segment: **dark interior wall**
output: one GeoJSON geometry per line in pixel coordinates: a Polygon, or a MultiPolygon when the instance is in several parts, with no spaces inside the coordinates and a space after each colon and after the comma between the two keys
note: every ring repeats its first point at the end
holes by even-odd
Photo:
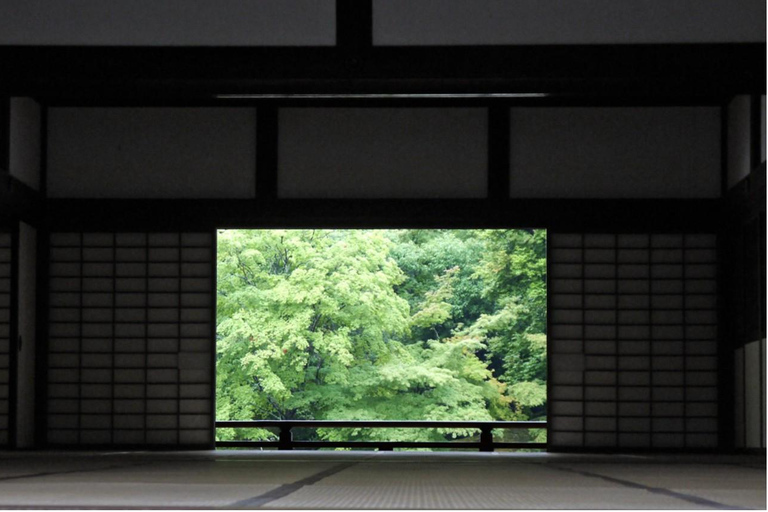
{"type": "MultiPolygon", "coordinates": [[[[665,220],[655,228],[598,234],[585,224],[582,231],[551,234],[550,274],[550,449],[712,448],[719,445],[715,236],[680,232],[668,235],[665,220]]],[[[82,232],[56,232],[50,237],[46,440],[54,446],[210,446],[213,399],[213,301],[214,243],[211,234],[139,232],[88,230],[85,218],[82,232]]],[[[278,198],[482,198],[488,196],[488,170],[499,163],[489,160],[489,120],[487,108],[279,109],[274,160],[278,198]]],[[[720,112],[709,107],[510,109],[509,168],[511,196],[565,198],[718,198],[720,178],[720,112]]],[[[217,197],[253,197],[256,162],[266,161],[258,148],[254,109],[49,109],[48,184],[54,197],[84,197],[78,183],[88,187],[87,197],[210,197],[208,184],[216,180],[217,197]],[[222,185],[218,172],[178,155],[200,147],[225,161],[232,179],[222,185]],[[211,143],[209,128],[221,127],[236,140],[221,147],[211,143]],[[179,134],[180,117],[195,121],[179,134]],[[132,169],[139,174],[123,175],[115,169],[132,169]]],[[[713,233],[716,226],[698,226],[697,232],[713,233]]],[[[185,224],[181,217],[163,222],[185,224]]]]}

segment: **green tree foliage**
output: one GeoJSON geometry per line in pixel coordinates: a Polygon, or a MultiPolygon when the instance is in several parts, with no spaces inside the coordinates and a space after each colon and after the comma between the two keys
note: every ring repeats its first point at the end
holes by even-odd
{"type": "MultiPolygon", "coordinates": [[[[218,233],[217,419],[391,419],[478,420],[543,418],[546,399],[545,322],[545,234],[540,231],[358,230],[229,230],[218,233]]],[[[392,430],[356,429],[321,429],[307,435],[329,440],[435,440],[472,436],[476,433],[459,429],[392,430]]],[[[218,430],[218,439],[266,439],[274,436],[265,430],[218,430]]]]}
{"type": "Polygon", "coordinates": [[[498,306],[492,313],[482,315],[478,321],[479,327],[486,329],[491,360],[491,366],[500,376],[500,380],[512,384],[507,391],[513,402],[513,408],[524,417],[537,420],[545,418],[546,383],[546,235],[544,230],[493,230],[478,233],[487,243],[487,252],[475,275],[484,282],[483,295],[498,306]],[[534,386],[538,391],[534,394],[539,399],[532,399],[534,386]]]}

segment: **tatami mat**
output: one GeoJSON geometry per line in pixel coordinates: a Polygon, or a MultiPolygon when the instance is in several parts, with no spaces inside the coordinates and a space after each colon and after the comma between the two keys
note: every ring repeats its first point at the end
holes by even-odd
{"type": "Polygon", "coordinates": [[[766,508],[765,458],[753,456],[641,456],[490,453],[268,452],[223,451],[219,452],[62,453],[12,452],[0,455],[0,507],[59,508],[259,508],[292,509],[321,508],[346,509],[699,509],[766,508]]]}

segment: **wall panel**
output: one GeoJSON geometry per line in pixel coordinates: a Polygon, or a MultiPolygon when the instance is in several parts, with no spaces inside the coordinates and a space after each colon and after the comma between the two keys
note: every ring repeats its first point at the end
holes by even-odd
{"type": "Polygon", "coordinates": [[[488,122],[486,109],[473,108],[347,108],[301,109],[280,109],[279,116],[278,195],[287,198],[478,198],[487,196],[487,140],[488,122]]]}
{"type": "Polygon", "coordinates": [[[519,45],[542,44],[673,43],[765,41],[765,3],[758,0],[677,0],[673,2],[665,0],[571,0],[564,2],[557,0],[374,0],[374,43],[380,45],[519,45]]]}
{"type": "Polygon", "coordinates": [[[330,0],[166,0],[159,2],[152,0],[113,0],[107,3],[100,0],[26,0],[22,2],[0,3],[0,45],[186,46],[270,46],[335,45],[335,2],[330,0]]]}
{"type": "Polygon", "coordinates": [[[248,198],[255,196],[256,111],[252,108],[50,108],[48,123],[48,194],[54,198],[248,198]]]}
{"type": "Polygon", "coordinates": [[[623,234],[567,234],[551,233],[549,237],[550,293],[550,432],[549,443],[552,448],[708,448],[717,446],[717,325],[715,237],[711,235],[623,234]]]}
{"type": "Polygon", "coordinates": [[[720,132],[720,113],[718,108],[704,107],[653,107],[633,108],[605,107],[599,108],[570,107],[566,108],[515,108],[511,109],[510,148],[510,195],[517,198],[717,198],[721,192],[720,132]]]}
{"type": "Polygon", "coordinates": [[[49,325],[48,442],[53,445],[182,445],[209,446],[212,442],[213,375],[214,341],[213,331],[215,239],[213,233],[56,233],[51,235],[50,252],[49,325]]]}

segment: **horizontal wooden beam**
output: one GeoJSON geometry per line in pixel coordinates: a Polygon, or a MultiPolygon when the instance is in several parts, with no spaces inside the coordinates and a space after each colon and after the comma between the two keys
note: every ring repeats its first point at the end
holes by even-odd
{"type": "Polygon", "coordinates": [[[722,200],[712,199],[353,199],[177,200],[49,199],[46,203],[44,221],[46,227],[53,231],[188,231],[233,228],[534,228],[545,228],[558,231],[601,232],[714,232],[720,223],[722,200]]]}
{"type": "Polygon", "coordinates": [[[514,443],[494,442],[492,433],[493,429],[547,429],[547,421],[440,421],[418,420],[229,420],[215,422],[215,428],[279,428],[279,439],[275,441],[216,441],[216,447],[247,448],[274,447],[283,450],[336,447],[343,448],[376,448],[380,450],[391,450],[395,448],[437,448],[460,449],[478,449],[485,452],[492,451],[497,448],[531,448],[546,449],[546,443],[514,443]],[[299,441],[294,441],[291,430],[295,428],[410,428],[419,429],[442,428],[463,428],[480,430],[480,442],[468,441],[299,441]]]}
{"type": "Polygon", "coordinates": [[[93,99],[175,101],[181,98],[211,99],[224,94],[323,94],[376,93],[383,94],[510,93],[583,94],[613,97],[656,97],[672,95],[697,96],[707,95],[762,94],[765,90],[765,43],[735,44],[560,45],[469,47],[372,47],[363,52],[349,52],[347,48],[229,48],[0,46],[0,94],[35,96],[46,101],[87,102],[93,99]]]}

